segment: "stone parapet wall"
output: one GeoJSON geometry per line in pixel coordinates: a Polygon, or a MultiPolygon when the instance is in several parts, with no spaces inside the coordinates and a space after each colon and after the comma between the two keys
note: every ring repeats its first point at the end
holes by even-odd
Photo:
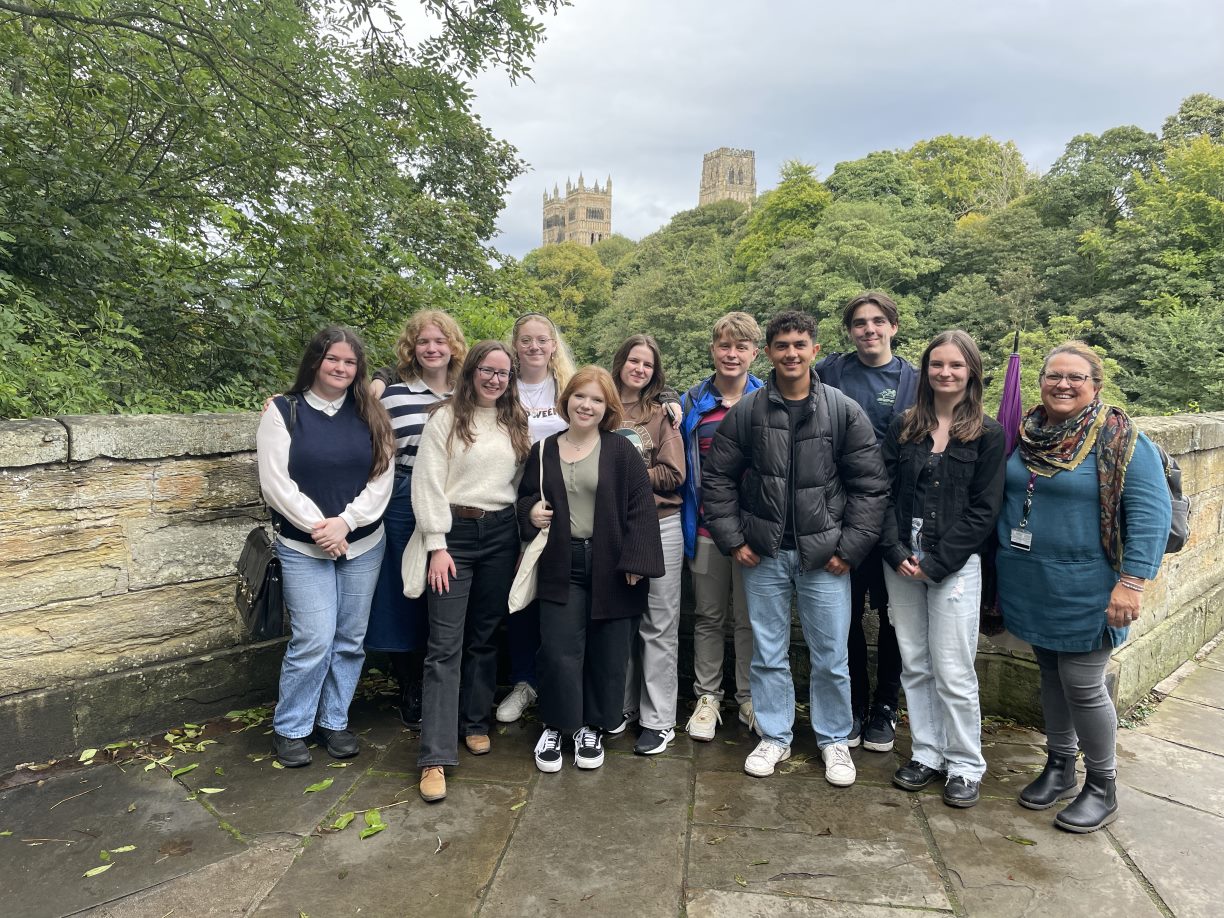
{"type": "Polygon", "coordinates": [[[232,600],[234,564],[247,531],[262,515],[253,448],[257,417],[248,413],[180,416],[99,416],[0,422],[0,659],[0,697],[61,686],[65,683],[180,659],[237,645],[242,639],[232,600]]]}

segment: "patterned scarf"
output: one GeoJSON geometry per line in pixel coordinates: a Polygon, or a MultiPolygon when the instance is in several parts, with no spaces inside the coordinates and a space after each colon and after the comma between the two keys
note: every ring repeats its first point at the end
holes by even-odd
{"type": "Polygon", "coordinates": [[[1061,471],[1075,469],[1095,447],[1098,471],[1101,540],[1108,561],[1115,570],[1120,569],[1122,558],[1121,498],[1127,466],[1134,451],[1137,433],[1129,417],[1121,410],[1094,399],[1079,415],[1060,423],[1050,424],[1044,407],[1039,403],[1025,415],[1021,425],[1019,449],[1024,464],[1032,472],[1043,477],[1051,477],[1061,471]]]}

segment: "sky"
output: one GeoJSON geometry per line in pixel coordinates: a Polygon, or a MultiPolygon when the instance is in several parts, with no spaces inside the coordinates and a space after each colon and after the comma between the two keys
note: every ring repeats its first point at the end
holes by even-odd
{"type": "Polygon", "coordinates": [[[754,149],[759,193],[775,185],[781,164],[793,158],[812,164],[824,178],[837,163],[947,133],[1014,141],[1032,168],[1045,171],[1074,135],[1132,123],[1156,133],[1185,97],[1198,91],[1224,97],[1224,4],[1216,0],[1004,0],[846,3],[811,0],[576,0],[575,5],[545,19],[546,41],[538,48],[530,78],[513,85],[499,72],[476,79],[474,108],[494,134],[516,146],[529,169],[513,183],[493,246],[519,258],[541,243],[541,195],[570,178],[613,179],[613,230],[637,240],[662,226],[676,213],[696,206],[703,154],[721,146],[754,149]]]}

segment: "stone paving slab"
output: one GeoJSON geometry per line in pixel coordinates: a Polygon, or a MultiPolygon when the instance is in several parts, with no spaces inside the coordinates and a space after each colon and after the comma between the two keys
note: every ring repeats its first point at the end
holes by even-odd
{"type": "Polygon", "coordinates": [[[1223,819],[1121,786],[1118,790],[1119,804],[1126,818],[1121,818],[1110,827],[1111,832],[1155,888],[1177,918],[1216,918],[1221,912],[1220,852],[1224,831],[1223,819]]]}
{"type": "Polygon", "coordinates": [[[808,899],[743,892],[734,893],[720,890],[690,889],[686,915],[690,918],[777,918],[782,915],[797,918],[892,918],[919,918],[953,914],[950,910],[914,909],[843,902],[832,903],[822,899],[808,899]]]}
{"type": "Polygon", "coordinates": [[[358,813],[355,820],[347,829],[313,838],[255,914],[281,916],[406,915],[416,918],[448,918],[473,914],[479,905],[481,893],[493,874],[518,814],[511,808],[523,800],[523,789],[475,783],[449,784],[445,803],[427,806],[399,779],[368,778],[344,804],[358,813]],[[407,799],[404,805],[380,811],[388,829],[361,840],[362,809],[407,799]]]}
{"type": "Polygon", "coordinates": [[[539,776],[495,878],[486,895],[483,913],[492,916],[573,914],[673,918],[680,909],[690,783],[690,766],[687,761],[662,757],[609,756],[602,769],[584,771],[574,768],[567,749],[567,762],[559,773],[539,776]]]}
{"type": "Polygon", "coordinates": [[[1224,758],[1175,744],[1136,731],[1118,731],[1118,782],[1157,797],[1162,797],[1224,818],[1224,758]]]}
{"type": "Polygon", "coordinates": [[[971,810],[925,807],[929,825],[943,859],[955,893],[968,915],[1007,918],[1011,916],[1065,918],[1070,915],[1114,915],[1129,918],[1160,918],[1161,913],[1111,844],[1105,831],[1080,836],[1052,827],[1053,811],[1029,811],[1011,801],[984,800],[971,810]]]}
{"type": "Polygon", "coordinates": [[[35,786],[20,787],[0,794],[0,830],[14,833],[0,839],[0,898],[0,912],[31,918],[62,915],[123,897],[204,867],[243,850],[243,843],[218,826],[217,822],[199,803],[188,800],[188,790],[161,768],[145,773],[142,765],[99,764],[35,786]],[[110,855],[111,869],[87,879],[82,874],[103,864],[99,852],[136,844],[135,851],[110,855]],[[11,903],[21,903],[21,911],[8,911],[11,903]]]}
{"type": "Polygon", "coordinates": [[[1183,700],[1176,696],[1170,696],[1162,701],[1153,714],[1138,728],[1139,732],[1224,757],[1224,733],[1221,729],[1221,709],[1183,700]]]}
{"type": "Polygon", "coordinates": [[[1210,659],[1215,660],[1217,665],[1200,667],[1180,684],[1172,697],[1180,698],[1185,701],[1190,701],[1224,710],[1224,668],[1217,668],[1219,658],[1214,655],[1210,659]]]}

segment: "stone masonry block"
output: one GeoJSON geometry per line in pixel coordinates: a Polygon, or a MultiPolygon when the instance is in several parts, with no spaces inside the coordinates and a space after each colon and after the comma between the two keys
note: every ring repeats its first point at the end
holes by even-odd
{"type": "Polygon", "coordinates": [[[122,459],[146,459],[172,456],[209,455],[250,451],[254,449],[258,416],[251,413],[188,415],[80,416],[64,416],[59,419],[70,432],[70,461],[79,462],[99,457],[122,459]]]}
{"type": "MultiPolygon", "coordinates": [[[[122,529],[112,525],[78,526],[70,525],[30,529],[18,534],[0,533],[0,557],[5,558],[3,588],[0,592],[0,613],[34,608],[61,601],[123,592],[127,587],[127,552],[122,529]]],[[[9,620],[0,614],[0,629],[9,620]]],[[[0,642],[4,642],[4,631],[0,630],[0,642]]]]}
{"type": "Polygon", "coordinates": [[[257,517],[235,512],[197,512],[127,521],[127,539],[130,552],[129,587],[135,589],[221,577],[232,575],[247,534],[258,521],[257,517]]]}
{"type": "Polygon", "coordinates": [[[155,509],[162,512],[205,509],[214,510],[260,506],[261,501],[255,453],[240,453],[233,455],[212,457],[205,459],[182,459],[159,463],[153,475],[153,498],[155,509]]]}
{"type": "Polygon", "coordinates": [[[0,468],[8,469],[66,461],[68,454],[68,435],[63,425],[54,419],[39,418],[26,420],[14,420],[0,419],[0,468]]]}
{"type": "Polygon", "coordinates": [[[1173,417],[1151,417],[1135,418],[1136,425],[1153,440],[1181,462],[1180,455],[1195,450],[1200,425],[1195,416],[1189,415],[1182,415],[1173,417]]]}
{"type": "Polygon", "coordinates": [[[238,644],[239,628],[233,600],[234,577],[223,578],[49,605],[0,615],[0,695],[47,688],[68,679],[90,677],[238,644]]]}

